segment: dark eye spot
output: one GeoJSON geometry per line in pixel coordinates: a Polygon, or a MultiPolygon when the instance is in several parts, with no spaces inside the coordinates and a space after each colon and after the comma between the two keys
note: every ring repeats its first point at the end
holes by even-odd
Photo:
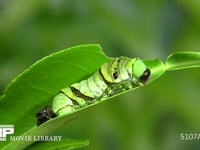
{"type": "Polygon", "coordinates": [[[148,79],[151,73],[149,69],[146,69],[140,78],[139,78],[142,83],[145,83],[148,79]]]}
{"type": "Polygon", "coordinates": [[[118,78],[118,73],[116,72],[113,73],[113,78],[116,79],[118,78]]]}

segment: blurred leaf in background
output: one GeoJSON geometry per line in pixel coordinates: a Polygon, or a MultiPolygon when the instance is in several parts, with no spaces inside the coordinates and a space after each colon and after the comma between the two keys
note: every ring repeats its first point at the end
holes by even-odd
{"type": "MultiPolygon", "coordinates": [[[[199,1],[193,0],[188,1],[184,0],[155,0],[151,1],[129,0],[111,0],[93,1],[87,0],[83,1],[47,0],[42,1],[36,0],[14,0],[10,1],[6,0],[0,0],[0,93],[2,94],[4,89],[11,79],[21,72],[35,61],[53,52],[75,45],[91,43],[99,43],[107,55],[112,57],[124,55],[130,57],[153,58],[160,58],[164,60],[171,52],[182,50],[200,50],[200,5],[199,1]]],[[[200,78],[199,80],[200,69],[192,69],[170,72],[151,84],[101,105],[90,111],[61,129],[56,134],[64,134],[70,138],[86,138],[90,140],[90,146],[86,148],[99,150],[106,149],[141,149],[146,150],[165,149],[163,150],[174,149],[200,149],[200,141],[191,141],[189,142],[180,140],[180,133],[200,133],[200,110],[198,106],[200,105],[199,92],[200,78]]]]}

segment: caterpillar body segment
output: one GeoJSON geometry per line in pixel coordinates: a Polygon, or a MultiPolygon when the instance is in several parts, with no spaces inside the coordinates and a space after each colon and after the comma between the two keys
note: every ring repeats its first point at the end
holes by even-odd
{"type": "MultiPolygon", "coordinates": [[[[119,93],[136,87],[145,84],[149,77],[151,73],[142,60],[138,58],[133,58],[122,57],[118,58],[114,58],[109,62],[102,65],[93,75],[86,79],[79,82],[80,83],[75,83],[66,88],[60,90],[58,94],[53,98],[51,109],[54,115],[53,116],[48,116],[46,120],[50,119],[56,116],[58,116],[70,114],[79,109],[96,102],[107,99],[112,96],[119,93]]],[[[38,116],[38,124],[42,124],[43,122],[39,120],[38,116]]]]}

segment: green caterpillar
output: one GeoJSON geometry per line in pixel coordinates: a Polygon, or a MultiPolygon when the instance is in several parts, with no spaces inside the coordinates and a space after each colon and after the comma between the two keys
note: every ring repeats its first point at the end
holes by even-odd
{"type": "Polygon", "coordinates": [[[110,97],[123,91],[131,89],[138,86],[141,86],[146,83],[151,73],[142,60],[138,58],[133,58],[122,57],[118,58],[114,58],[109,62],[102,65],[92,76],[87,79],[80,81],[82,82],[72,84],[72,85],[59,91],[59,92],[53,99],[52,107],[48,106],[44,107],[37,115],[37,124],[39,125],[54,117],[69,114],[74,112],[77,110],[93,103],[108,99],[110,97]]]}

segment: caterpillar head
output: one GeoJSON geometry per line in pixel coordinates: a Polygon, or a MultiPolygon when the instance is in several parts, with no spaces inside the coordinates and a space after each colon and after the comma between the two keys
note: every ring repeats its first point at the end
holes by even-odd
{"type": "Polygon", "coordinates": [[[120,57],[120,58],[113,59],[111,62],[103,64],[100,70],[100,73],[103,78],[106,82],[116,84],[129,81],[133,83],[141,85],[145,84],[151,74],[149,69],[146,66],[142,60],[138,58],[134,58],[132,59],[124,57],[120,57]]]}
{"type": "Polygon", "coordinates": [[[132,72],[133,76],[137,78],[139,83],[145,84],[148,79],[149,79],[150,75],[151,74],[150,69],[149,70],[141,59],[136,58],[136,60],[135,60],[133,65],[132,66],[132,72]]]}

